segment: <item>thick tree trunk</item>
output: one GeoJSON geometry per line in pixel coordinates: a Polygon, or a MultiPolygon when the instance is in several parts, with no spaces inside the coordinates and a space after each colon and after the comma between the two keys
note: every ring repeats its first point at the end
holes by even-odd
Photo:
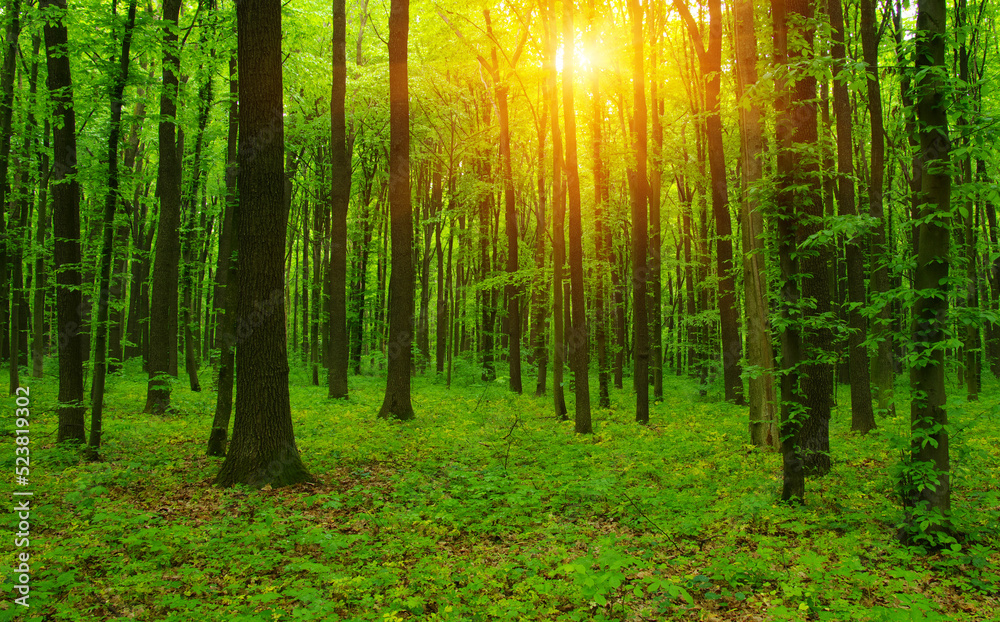
{"type": "MultiPolygon", "coordinates": [[[[54,116],[61,122],[54,124],[52,193],[54,233],[54,262],[61,267],[57,275],[56,313],[59,329],[59,421],[57,442],[72,441],[85,442],[85,438],[82,336],[80,332],[81,322],[81,281],[78,266],[81,260],[80,247],[80,189],[76,177],[76,131],[69,57],[67,53],[67,30],[60,11],[58,19],[46,23],[44,30],[48,72],[47,85],[51,99],[55,104],[54,116]]],[[[40,0],[39,8],[57,7],[61,12],[66,10],[66,0],[40,0]]]]}
{"type": "Polygon", "coordinates": [[[283,263],[288,216],[283,201],[283,156],[284,149],[281,65],[281,0],[244,0],[237,5],[240,120],[238,175],[239,211],[235,223],[241,251],[238,258],[237,287],[236,412],[232,444],[215,483],[225,488],[240,483],[254,487],[290,485],[311,479],[302,462],[295,443],[289,400],[285,321],[283,263]]]}
{"type": "Polygon", "coordinates": [[[914,285],[917,296],[914,308],[911,342],[915,358],[910,371],[911,386],[914,396],[911,402],[912,469],[919,469],[921,486],[911,485],[906,503],[918,511],[907,511],[910,535],[951,532],[950,503],[950,462],[943,345],[948,329],[948,285],[950,246],[951,177],[948,168],[950,145],[946,104],[949,88],[942,73],[945,69],[947,4],[944,0],[918,0],[916,47],[917,109],[922,170],[921,179],[919,240],[914,285]]]}
{"type": "Polygon", "coordinates": [[[327,276],[327,288],[330,293],[330,346],[328,350],[328,397],[333,398],[347,398],[348,392],[349,340],[347,330],[347,297],[346,293],[347,253],[347,218],[351,187],[351,165],[348,154],[345,104],[346,96],[346,0],[334,0],[333,11],[333,76],[331,96],[331,154],[332,166],[331,189],[331,255],[327,276]]]}
{"type": "Polygon", "coordinates": [[[163,0],[163,20],[166,24],[163,45],[162,91],[160,96],[159,151],[159,165],[157,187],[160,205],[154,265],[150,319],[149,376],[145,412],[162,414],[170,407],[170,386],[167,377],[171,373],[172,360],[176,360],[176,317],[170,317],[177,309],[180,244],[181,160],[175,139],[178,88],[179,80],[173,69],[179,64],[177,47],[178,37],[176,28],[181,0],[163,0]]]}
{"type": "Polygon", "coordinates": [[[389,285],[392,299],[389,314],[389,332],[387,385],[384,401],[379,412],[379,417],[406,420],[414,418],[410,395],[411,347],[413,332],[413,279],[412,248],[413,223],[409,184],[409,120],[407,46],[409,18],[409,0],[392,0],[389,21],[390,121],[389,186],[392,241],[392,267],[389,285]]]}

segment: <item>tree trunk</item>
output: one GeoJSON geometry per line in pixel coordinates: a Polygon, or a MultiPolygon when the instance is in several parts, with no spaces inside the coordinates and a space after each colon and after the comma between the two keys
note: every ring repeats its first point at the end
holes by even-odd
{"type": "MultiPolygon", "coordinates": [[[[547,197],[545,175],[545,139],[547,130],[550,99],[546,93],[541,104],[542,112],[536,127],[538,144],[537,149],[537,201],[535,213],[535,250],[534,257],[537,274],[533,286],[532,308],[534,315],[531,336],[533,347],[533,361],[536,367],[536,381],[535,396],[543,396],[546,392],[547,370],[547,351],[548,335],[546,330],[547,316],[546,283],[544,273],[546,264],[545,239],[547,235],[546,212],[547,197]]],[[[546,77],[546,89],[548,84],[546,77]]]]}
{"type": "Polygon", "coordinates": [[[547,68],[546,95],[551,115],[551,125],[553,152],[552,180],[553,184],[553,227],[552,231],[553,247],[553,400],[556,419],[565,420],[568,411],[565,403],[564,380],[565,346],[565,326],[563,276],[563,266],[565,262],[565,233],[564,229],[565,209],[565,187],[562,177],[563,166],[562,141],[559,127],[558,110],[556,55],[558,32],[555,25],[555,0],[548,0],[545,5],[545,31],[547,40],[545,61],[547,68]]]}
{"type": "MultiPolygon", "coordinates": [[[[40,252],[36,255],[34,270],[34,285],[32,331],[32,378],[39,378],[43,377],[44,358],[46,347],[45,317],[46,295],[48,288],[48,275],[46,265],[46,253],[40,252]]],[[[42,153],[39,166],[39,187],[35,242],[39,249],[44,248],[48,227],[49,216],[48,204],[49,158],[48,154],[50,127],[48,119],[44,123],[42,153]]]]}
{"type": "Polygon", "coordinates": [[[763,220],[757,187],[763,176],[763,161],[764,152],[761,108],[748,92],[757,82],[756,66],[758,57],[753,4],[748,0],[738,0],[735,4],[735,49],[737,65],[737,95],[739,100],[750,99],[739,106],[742,196],[740,215],[743,245],[744,291],[747,328],[747,357],[749,365],[759,371],[749,379],[749,428],[751,441],[754,445],[776,449],[780,448],[777,411],[777,398],[774,380],[775,367],[768,308],[768,287],[765,262],[765,246],[763,220]]]}
{"type": "Polygon", "coordinates": [[[157,187],[160,204],[154,264],[150,319],[149,375],[145,413],[165,414],[170,405],[170,385],[166,376],[170,375],[172,359],[176,359],[176,332],[171,327],[176,327],[176,318],[171,318],[171,310],[176,313],[178,292],[178,264],[180,257],[180,238],[181,160],[175,139],[178,88],[179,82],[173,68],[179,66],[177,24],[181,0],[163,0],[163,20],[166,24],[163,45],[162,91],[160,96],[159,149],[159,163],[157,187]]]}
{"type": "Polygon", "coordinates": [[[390,121],[389,194],[392,246],[390,286],[392,301],[389,312],[388,370],[385,396],[378,417],[407,420],[415,418],[410,396],[411,346],[413,331],[413,311],[414,281],[412,252],[413,222],[409,184],[409,120],[407,46],[409,18],[409,0],[392,0],[389,21],[390,121]]]}
{"type": "Polygon", "coordinates": [[[219,349],[219,368],[216,386],[217,392],[216,407],[207,450],[208,456],[224,456],[227,449],[227,438],[232,409],[232,399],[234,375],[234,357],[235,337],[233,333],[236,298],[235,293],[236,287],[233,260],[237,244],[234,236],[236,213],[238,207],[236,198],[238,157],[238,106],[237,59],[234,53],[229,62],[229,86],[230,100],[228,124],[223,224],[220,232],[215,291],[216,319],[215,347],[219,349]]]}
{"type": "Polygon", "coordinates": [[[240,121],[238,168],[239,211],[235,223],[241,251],[238,258],[237,289],[236,412],[232,444],[215,483],[226,488],[240,483],[255,487],[289,485],[312,479],[302,463],[295,442],[289,401],[284,298],[283,260],[288,217],[283,200],[283,165],[284,145],[282,105],[281,6],[280,0],[243,0],[237,7],[240,121]]]}
{"type": "Polygon", "coordinates": [[[647,225],[647,179],[646,175],[647,145],[647,120],[643,42],[642,13],[638,0],[627,0],[629,18],[631,22],[632,76],[634,105],[633,128],[633,144],[635,163],[631,188],[631,213],[632,241],[631,256],[632,266],[634,363],[633,384],[636,395],[636,421],[645,425],[649,420],[649,355],[647,301],[647,282],[648,278],[647,255],[648,234],[647,225]]]}
{"type": "MultiPolygon", "coordinates": [[[[11,0],[7,9],[10,21],[6,32],[3,64],[0,70],[0,282],[3,296],[0,300],[0,309],[7,310],[9,301],[8,268],[8,248],[5,212],[10,192],[8,177],[12,131],[13,105],[13,88],[16,71],[16,58],[18,54],[18,40],[21,28],[20,15],[20,0],[11,0]]],[[[6,335],[7,314],[4,310],[0,315],[0,335],[6,335]]]]}
{"type": "Polygon", "coordinates": [[[82,336],[80,332],[81,322],[81,279],[77,267],[80,263],[80,189],[76,177],[76,131],[69,57],[67,53],[67,28],[61,17],[66,9],[66,0],[40,0],[39,9],[57,7],[59,18],[46,23],[44,30],[48,72],[47,85],[51,99],[55,104],[54,116],[61,122],[54,124],[53,137],[54,148],[52,201],[55,243],[54,260],[61,268],[57,275],[56,313],[59,330],[59,421],[57,442],[72,441],[85,442],[82,336]]]}
{"type": "MultiPolygon", "coordinates": [[[[848,298],[847,312],[849,329],[848,346],[848,358],[851,394],[851,430],[865,434],[876,427],[872,405],[871,386],[868,351],[864,344],[867,338],[867,321],[863,314],[866,303],[864,260],[862,245],[865,239],[854,236],[846,241],[846,258],[848,298]]],[[[846,72],[844,37],[845,33],[842,0],[829,0],[830,21],[833,32],[833,43],[831,53],[838,73],[833,86],[833,106],[836,117],[837,140],[838,184],[837,195],[838,213],[842,216],[858,216],[854,182],[853,127],[846,72]]]]}
{"type": "Polygon", "coordinates": [[[347,331],[347,298],[346,294],[347,250],[347,218],[351,187],[351,165],[348,154],[345,104],[346,94],[346,0],[333,0],[333,76],[331,96],[331,153],[332,167],[331,190],[331,256],[327,274],[327,288],[330,293],[330,347],[328,351],[328,397],[333,398],[346,398],[348,394],[349,341],[347,331]]]}
{"type": "MultiPolygon", "coordinates": [[[[595,243],[597,263],[595,283],[595,337],[598,361],[599,408],[610,408],[607,332],[607,302],[605,298],[605,289],[606,273],[610,264],[611,245],[605,213],[610,203],[607,168],[604,162],[602,124],[605,113],[600,91],[599,70],[596,66],[590,70],[592,99],[591,128],[595,198],[594,207],[595,231],[595,243]]],[[[588,5],[588,34],[587,45],[594,49],[596,33],[594,0],[589,0],[588,5]]]]}
{"type": "Polygon", "coordinates": [[[573,0],[563,0],[563,36],[564,44],[563,67],[563,83],[564,122],[566,137],[566,167],[569,204],[569,260],[572,289],[572,328],[569,334],[568,349],[574,373],[575,402],[575,433],[589,435],[592,431],[589,385],[589,338],[586,313],[583,262],[583,243],[580,190],[577,151],[574,88],[575,53],[573,19],[573,0]]]}
{"type": "Polygon", "coordinates": [[[944,77],[946,46],[947,3],[943,0],[918,0],[916,64],[917,109],[922,170],[921,175],[919,242],[914,286],[917,293],[914,309],[911,341],[915,357],[909,373],[914,396],[911,402],[911,470],[920,478],[921,486],[912,485],[908,492],[907,505],[916,509],[907,511],[910,535],[950,533],[950,466],[943,344],[948,328],[948,284],[950,249],[951,176],[948,167],[950,145],[946,104],[949,88],[944,77]]]}
{"type": "Polygon", "coordinates": [[[114,219],[119,196],[118,154],[124,89],[127,81],[130,62],[130,49],[136,11],[136,0],[130,0],[127,21],[124,32],[118,69],[113,78],[110,110],[111,118],[108,142],[108,184],[102,224],[103,234],[100,263],[100,275],[98,313],[95,342],[94,377],[91,395],[92,403],[91,429],[88,446],[92,458],[96,458],[101,445],[103,402],[107,369],[106,348],[109,314],[109,299],[114,237],[114,219]]]}
{"type": "Polygon", "coordinates": [[[684,18],[698,54],[702,77],[705,82],[705,108],[708,113],[705,123],[705,128],[711,183],[712,209],[716,230],[716,265],[718,276],[718,299],[722,345],[725,400],[744,405],[740,360],[743,354],[739,333],[739,320],[735,304],[735,287],[733,275],[732,227],[729,213],[728,196],[720,105],[722,29],[721,0],[710,0],[708,4],[710,21],[707,48],[703,43],[699,29],[682,0],[674,0],[674,4],[684,18]]]}
{"type": "MultiPolygon", "coordinates": [[[[867,72],[867,102],[870,121],[870,179],[868,188],[869,206],[869,215],[876,220],[874,232],[870,239],[872,272],[870,285],[874,299],[884,299],[891,286],[888,271],[888,252],[883,205],[884,168],[884,127],[882,115],[882,103],[878,64],[878,34],[874,0],[860,0],[859,26],[862,43],[863,56],[867,72]]],[[[894,374],[892,356],[892,340],[890,326],[892,310],[888,303],[883,303],[870,329],[878,336],[876,354],[871,361],[871,380],[877,391],[877,407],[882,412],[894,411],[893,396],[894,374]]]]}

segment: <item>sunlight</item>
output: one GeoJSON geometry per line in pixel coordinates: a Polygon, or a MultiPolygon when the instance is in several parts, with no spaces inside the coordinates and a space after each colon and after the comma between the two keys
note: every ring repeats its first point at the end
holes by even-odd
{"type": "MultiPolygon", "coordinates": [[[[588,54],[586,48],[578,44],[575,48],[575,68],[586,70],[590,68],[590,59],[588,54]]],[[[558,72],[562,73],[564,65],[564,48],[561,44],[556,51],[555,65],[558,72]]]]}

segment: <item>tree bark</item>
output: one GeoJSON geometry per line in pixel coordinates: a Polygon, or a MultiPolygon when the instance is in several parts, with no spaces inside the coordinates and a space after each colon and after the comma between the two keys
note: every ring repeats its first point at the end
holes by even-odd
{"type": "Polygon", "coordinates": [[[59,345],[59,420],[57,442],[72,441],[85,442],[83,359],[81,327],[81,281],[78,266],[80,262],[80,189],[76,177],[76,131],[69,57],[67,53],[67,29],[62,17],[67,8],[66,0],[40,0],[39,10],[55,10],[58,16],[55,20],[46,22],[44,29],[48,73],[47,86],[55,108],[54,115],[61,123],[54,124],[53,143],[52,204],[55,242],[54,247],[54,262],[62,268],[57,275],[57,292],[56,309],[59,345]]]}
{"type": "Polygon", "coordinates": [[[948,329],[948,310],[950,242],[951,178],[948,168],[950,145],[946,104],[949,88],[941,72],[945,71],[947,4],[944,0],[918,0],[916,44],[916,98],[922,168],[920,193],[921,223],[918,227],[919,245],[914,281],[917,297],[913,311],[911,341],[915,357],[909,374],[914,395],[911,404],[911,467],[925,476],[920,487],[914,486],[908,491],[908,504],[919,510],[919,517],[909,510],[906,517],[911,533],[951,533],[950,502],[950,467],[948,423],[944,369],[944,342],[948,329]],[[932,522],[927,526],[915,524],[926,519],[932,522]]]}
{"type": "Polygon", "coordinates": [[[589,384],[589,338],[586,313],[583,262],[583,243],[579,173],[577,154],[576,125],[574,100],[575,58],[573,15],[574,11],[573,0],[563,0],[563,38],[564,44],[563,67],[563,107],[566,138],[566,168],[569,204],[569,258],[572,299],[572,327],[569,334],[568,349],[574,373],[575,402],[575,432],[579,434],[591,434],[592,430],[589,384]]]}
{"type": "Polygon", "coordinates": [[[330,346],[328,350],[328,397],[334,399],[347,398],[348,392],[349,340],[347,330],[347,297],[346,293],[347,255],[347,218],[351,187],[351,165],[347,150],[346,101],[346,0],[333,0],[333,37],[331,107],[331,154],[332,166],[331,189],[331,256],[327,274],[327,287],[330,293],[330,346]]]}
{"type": "Polygon", "coordinates": [[[94,377],[91,394],[92,402],[91,425],[88,448],[94,459],[101,446],[103,403],[107,370],[106,345],[109,315],[109,301],[114,235],[114,219],[119,197],[118,153],[124,90],[129,72],[131,40],[135,22],[136,0],[130,0],[117,72],[113,75],[111,102],[111,119],[108,143],[108,184],[102,224],[103,232],[100,265],[99,297],[95,344],[94,377]]]}
{"type": "Polygon", "coordinates": [[[163,43],[162,91],[160,96],[159,149],[159,163],[157,187],[160,205],[153,273],[150,319],[149,375],[145,413],[165,414],[170,405],[170,383],[171,359],[176,360],[176,333],[170,328],[176,326],[176,318],[171,318],[171,312],[176,313],[177,306],[180,247],[181,160],[175,140],[178,89],[179,81],[174,69],[179,63],[177,25],[181,0],[163,0],[163,21],[166,25],[163,43]]]}
{"type": "Polygon", "coordinates": [[[758,80],[756,66],[758,57],[753,3],[748,0],[737,0],[734,7],[735,19],[735,50],[737,66],[737,96],[741,103],[739,110],[741,145],[741,165],[742,197],[740,214],[743,245],[744,291],[747,332],[747,357],[749,365],[758,371],[749,379],[749,427],[751,442],[757,446],[780,449],[780,441],[776,390],[774,382],[775,365],[767,300],[768,286],[765,259],[764,225],[758,186],[763,176],[763,156],[762,111],[759,104],[748,92],[758,80]]]}
{"type": "Polygon", "coordinates": [[[647,227],[647,118],[643,42],[642,12],[638,0],[628,0],[627,5],[631,25],[632,77],[634,106],[632,135],[635,163],[633,174],[634,181],[631,185],[631,211],[632,239],[631,256],[632,266],[634,363],[633,384],[636,395],[636,421],[645,424],[649,422],[649,351],[647,301],[648,266],[647,261],[648,232],[647,227]]]}
{"type": "MultiPolygon", "coordinates": [[[[865,342],[867,338],[867,321],[862,312],[866,304],[866,293],[863,248],[864,236],[853,236],[846,241],[846,258],[848,297],[847,313],[850,332],[848,338],[848,358],[851,394],[851,430],[865,434],[876,427],[872,405],[870,370],[870,363],[865,342]]],[[[842,0],[829,0],[829,10],[833,39],[831,54],[834,61],[836,73],[833,88],[833,106],[836,117],[838,186],[836,194],[839,214],[843,216],[858,216],[858,210],[854,183],[853,122],[848,90],[848,68],[845,62],[845,33],[842,0]]]]}
{"type": "Polygon", "coordinates": [[[283,264],[288,217],[283,198],[283,158],[284,152],[281,51],[281,0],[245,0],[236,5],[239,72],[240,127],[238,162],[239,213],[236,223],[240,249],[237,278],[236,414],[231,447],[215,483],[225,488],[240,483],[254,487],[291,485],[312,479],[302,463],[295,442],[289,402],[285,320],[283,264]]]}
{"type": "MultiPolygon", "coordinates": [[[[16,72],[16,60],[18,53],[18,40],[21,28],[20,13],[20,0],[10,0],[7,10],[10,18],[5,38],[3,65],[0,69],[0,282],[3,296],[0,302],[0,309],[7,310],[10,294],[8,279],[8,234],[4,215],[10,192],[8,177],[12,132],[13,106],[13,89],[16,72]]],[[[6,335],[7,325],[6,311],[0,313],[0,335],[6,335]]]]}
{"type": "Polygon", "coordinates": [[[709,0],[709,22],[708,46],[704,46],[699,28],[682,0],[674,0],[674,5],[684,18],[698,55],[702,77],[705,82],[705,109],[708,113],[705,123],[705,127],[711,183],[712,209],[716,230],[716,265],[718,276],[718,298],[722,346],[725,400],[744,405],[740,360],[743,356],[739,333],[739,320],[735,304],[735,286],[733,273],[732,229],[728,204],[728,194],[720,104],[722,31],[722,9],[720,0],[709,0]]]}
{"type": "Polygon", "coordinates": [[[410,394],[410,377],[412,356],[414,279],[412,252],[413,222],[409,184],[409,120],[407,46],[409,18],[409,0],[391,0],[389,23],[390,147],[389,160],[389,197],[391,221],[392,249],[391,261],[388,360],[387,383],[384,401],[379,412],[379,417],[406,420],[414,418],[410,394]]]}
{"type": "MultiPolygon", "coordinates": [[[[601,97],[599,71],[596,66],[591,68],[590,75],[591,101],[592,105],[591,122],[592,156],[595,194],[594,205],[595,233],[595,243],[597,263],[595,283],[595,338],[598,362],[599,408],[610,408],[607,332],[607,304],[605,292],[606,274],[610,265],[611,244],[605,214],[610,203],[607,166],[604,161],[604,152],[602,126],[604,115],[604,103],[601,97]]],[[[587,45],[593,50],[596,42],[595,5],[594,0],[590,0],[587,7],[588,29],[587,45]]]]}
{"type": "Polygon", "coordinates": [[[558,118],[557,71],[555,63],[558,36],[555,24],[555,0],[548,0],[545,5],[545,13],[547,41],[545,62],[547,66],[546,97],[549,103],[553,150],[552,180],[553,184],[553,224],[552,233],[553,243],[553,402],[556,419],[565,420],[568,411],[565,403],[564,380],[565,348],[565,318],[564,309],[563,266],[565,262],[565,185],[562,178],[563,165],[562,141],[558,118]]]}

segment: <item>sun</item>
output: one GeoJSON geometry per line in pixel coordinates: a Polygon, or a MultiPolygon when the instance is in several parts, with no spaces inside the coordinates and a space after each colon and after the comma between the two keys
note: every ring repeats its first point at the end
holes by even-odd
{"type": "MultiPolygon", "coordinates": [[[[590,69],[590,59],[585,47],[578,45],[574,48],[575,64],[575,70],[585,69],[590,69]]],[[[564,65],[564,49],[561,44],[556,51],[555,63],[557,71],[562,73],[564,65]]]]}

